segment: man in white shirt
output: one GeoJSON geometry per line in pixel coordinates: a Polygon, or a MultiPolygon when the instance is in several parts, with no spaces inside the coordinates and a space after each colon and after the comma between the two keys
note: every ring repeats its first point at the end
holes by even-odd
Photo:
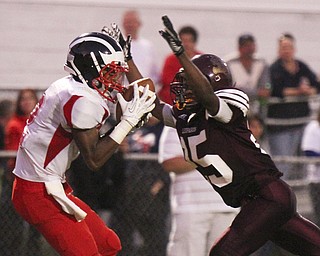
{"type": "Polygon", "coordinates": [[[256,45],[255,38],[250,34],[244,34],[238,37],[238,51],[236,55],[232,57],[230,56],[225,59],[231,72],[233,80],[237,88],[241,89],[249,96],[251,107],[251,112],[256,113],[260,112],[259,98],[264,98],[269,97],[270,93],[270,81],[269,68],[265,60],[256,56],[256,45]]]}
{"type": "MultiPolygon", "coordinates": [[[[315,120],[311,120],[306,126],[303,133],[301,145],[301,149],[306,156],[311,157],[320,157],[320,108],[318,111],[317,117],[315,120]]],[[[310,182],[310,196],[312,201],[314,212],[315,223],[318,225],[320,224],[320,201],[319,197],[320,193],[320,164],[318,163],[315,164],[311,163],[306,165],[307,174],[307,178],[310,182]]]]}
{"type": "Polygon", "coordinates": [[[171,199],[171,206],[172,226],[169,243],[167,249],[168,256],[178,256],[182,255],[187,256],[204,256],[208,255],[213,243],[230,225],[238,212],[237,209],[225,205],[219,194],[214,191],[210,185],[190,163],[184,160],[183,154],[178,136],[175,129],[165,125],[160,139],[159,150],[159,160],[164,170],[170,173],[172,179],[170,201],[171,199]]]}
{"type": "Polygon", "coordinates": [[[140,36],[140,30],[142,26],[142,22],[138,11],[134,10],[128,10],[123,14],[122,21],[123,31],[125,36],[131,35],[132,40],[131,43],[131,52],[134,59],[136,65],[139,69],[140,73],[145,77],[150,77],[153,81],[156,87],[156,91],[158,91],[158,85],[160,77],[160,71],[158,63],[158,59],[156,55],[156,51],[154,46],[151,41],[147,39],[140,36]]]}

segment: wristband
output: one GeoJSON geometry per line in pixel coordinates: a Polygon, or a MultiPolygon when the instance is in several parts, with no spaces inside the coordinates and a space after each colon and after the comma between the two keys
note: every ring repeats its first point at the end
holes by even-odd
{"type": "Polygon", "coordinates": [[[109,137],[115,141],[116,143],[121,144],[121,143],[127,135],[131,130],[133,127],[125,120],[121,120],[120,122],[114,129],[110,134],[109,137]]]}
{"type": "Polygon", "coordinates": [[[179,50],[174,52],[174,53],[177,57],[181,55],[183,52],[184,54],[184,47],[182,46],[180,46],[179,50]]]}

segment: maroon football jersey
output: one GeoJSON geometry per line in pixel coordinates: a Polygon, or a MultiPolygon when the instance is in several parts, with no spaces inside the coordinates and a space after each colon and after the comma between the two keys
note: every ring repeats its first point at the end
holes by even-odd
{"type": "Polygon", "coordinates": [[[268,173],[273,176],[279,177],[283,174],[278,170],[268,154],[261,148],[248,128],[245,108],[249,106],[238,100],[241,97],[247,100],[247,96],[241,91],[235,88],[230,88],[216,92],[217,96],[224,99],[227,102],[233,113],[233,117],[229,123],[222,123],[211,117],[207,113],[204,108],[195,114],[184,110],[180,110],[173,108],[174,115],[176,119],[176,127],[184,151],[185,159],[195,163],[199,172],[207,179],[216,191],[220,194],[227,205],[234,207],[239,207],[241,200],[245,197],[250,197],[255,196],[259,186],[255,179],[255,174],[260,173],[268,173]]]}

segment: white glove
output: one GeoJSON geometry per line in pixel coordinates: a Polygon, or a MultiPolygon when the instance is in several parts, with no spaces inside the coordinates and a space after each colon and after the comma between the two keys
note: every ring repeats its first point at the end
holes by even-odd
{"type": "Polygon", "coordinates": [[[138,124],[134,127],[138,129],[145,125],[149,120],[151,116],[152,118],[152,114],[150,112],[148,113],[143,115],[139,122],[138,123],[138,124]]]}
{"type": "Polygon", "coordinates": [[[121,121],[115,128],[109,136],[115,141],[120,144],[125,137],[131,130],[132,128],[136,126],[144,115],[150,112],[154,109],[155,105],[154,100],[155,102],[156,96],[154,93],[150,98],[149,91],[149,85],[146,85],[143,90],[143,93],[141,97],[139,97],[139,89],[137,83],[134,83],[134,98],[130,101],[126,101],[120,93],[117,94],[118,101],[121,107],[122,111],[121,121]]]}
{"type": "Polygon", "coordinates": [[[137,125],[141,118],[145,114],[150,112],[154,109],[155,105],[154,102],[156,97],[155,94],[151,97],[148,100],[149,92],[149,85],[148,85],[144,88],[143,93],[141,97],[139,97],[139,91],[138,86],[135,82],[134,85],[134,96],[132,100],[128,102],[123,97],[119,92],[117,95],[118,101],[120,104],[123,113],[121,119],[126,121],[133,127],[137,125]]]}

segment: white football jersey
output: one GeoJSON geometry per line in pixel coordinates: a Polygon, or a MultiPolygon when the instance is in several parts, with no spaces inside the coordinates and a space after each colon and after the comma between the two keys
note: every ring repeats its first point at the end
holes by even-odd
{"type": "Polygon", "coordinates": [[[67,76],[53,83],[45,92],[37,105],[31,114],[23,133],[17,155],[16,166],[13,173],[21,178],[32,181],[45,182],[56,180],[65,181],[65,172],[69,168],[72,161],[78,156],[79,152],[72,135],[71,128],[84,129],[89,129],[95,127],[101,128],[106,119],[110,116],[110,111],[108,107],[107,102],[96,90],[90,88],[86,85],[76,82],[71,76],[67,76]]]}

